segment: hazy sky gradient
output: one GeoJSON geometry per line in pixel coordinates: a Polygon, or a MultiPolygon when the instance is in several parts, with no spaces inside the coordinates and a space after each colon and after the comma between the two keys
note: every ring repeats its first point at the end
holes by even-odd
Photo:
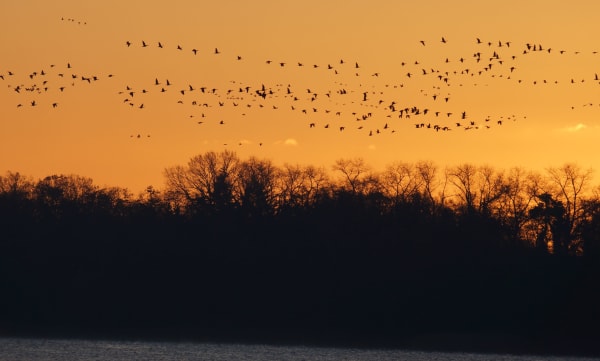
{"type": "Polygon", "coordinates": [[[0,3],[0,101],[0,171],[11,170],[38,177],[59,173],[72,173],[92,177],[98,185],[121,185],[137,192],[148,185],[163,186],[163,168],[184,163],[194,155],[211,150],[234,149],[241,157],[254,156],[272,159],[276,164],[295,163],[331,166],[336,158],[362,157],[378,169],[394,161],[430,160],[441,166],[469,162],[503,168],[515,166],[538,169],[570,162],[599,170],[600,108],[600,57],[598,1],[505,1],[497,4],[474,1],[226,1],[7,1],[0,3]],[[402,118],[388,108],[393,100],[397,108],[416,107],[429,110],[429,114],[402,118]],[[454,128],[448,132],[414,128],[420,122],[454,128]],[[275,93],[264,100],[252,93],[263,85],[275,93]],[[522,54],[527,43],[541,45],[544,50],[522,54]],[[466,124],[473,120],[480,129],[465,130],[454,123],[466,124]],[[217,88],[215,94],[200,94],[200,87],[217,88]],[[248,94],[238,93],[239,87],[251,87],[248,94]],[[358,121],[354,118],[370,113],[370,118],[358,121]],[[479,51],[482,58],[478,64],[473,55],[479,51]],[[489,63],[494,63],[490,71],[481,70],[489,63]],[[82,77],[98,77],[87,83],[82,77]],[[448,77],[448,84],[436,77],[448,77]]]}

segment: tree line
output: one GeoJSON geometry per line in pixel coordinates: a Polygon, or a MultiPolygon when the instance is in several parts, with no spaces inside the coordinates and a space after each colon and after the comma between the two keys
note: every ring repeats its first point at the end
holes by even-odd
{"type": "Polygon", "coordinates": [[[476,166],[468,163],[443,169],[431,162],[406,163],[398,161],[387,166],[384,171],[376,172],[361,158],[337,160],[329,173],[326,168],[286,164],[279,168],[267,159],[252,158],[242,161],[230,150],[219,153],[211,152],[193,157],[186,166],[175,166],[165,170],[166,186],[163,197],[171,209],[181,214],[217,213],[224,209],[243,210],[248,217],[258,214],[272,215],[311,211],[332,201],[351,200],[358,205],[371,207],[383,217],[406,212],[433,217],[446,213],[463,220],[477,218],[481,221],[492,222],[502,229],[502,238],[508,243],[530,246],[556,254],[591,255],[597,252],[595,232],[598,215],[600,188],[592,185],[592,169],[585,170],[574,164],[548,168],[544,174],[516,167],[508,170],[499,170],[489,166],[476,166]]]}
{"type": "Polygon", "coordinates": [[[376,172],[361,158],[337,160],[330,168],[286,164],[277,167],[270,159],[240,158],[232,151],[200,153],[186,163],[164,169],[165,186],[161,189],[150,186],[137,196],[120,187],[99,187],[89,178],[76,175],[53,175],[37,180],[9,171],[0,180],[0,330],[6,333],[36,329],[71,332],[78,330],[166,329],[187,334],[231,334],[235,330],[262,330],[270,336],[282,336],[282,330],[310,330],[310,334],[323,336],[330,331],[375,337],[431,332],[462,332],[517,333],[528,339],[574,340],[597,335],[600,264],[600,188],[592,184],[592,172],[572,163],[549,168],[542,173],[515,167],[507,170],[468,164],[442,168],[431,162],[395,162],[376,172]]]}

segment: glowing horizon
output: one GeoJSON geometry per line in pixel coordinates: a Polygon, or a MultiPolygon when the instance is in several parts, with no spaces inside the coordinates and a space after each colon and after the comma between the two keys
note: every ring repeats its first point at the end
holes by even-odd
{"type": "Polygon", "coordinates": [[[298,4],[277,1],[201,3],[186,0],[171,6],[158,1],[90,4],[63,0],[50,4],[40,1],[10,2],[0,5],[3,47],[0,51],[0,105],[3,115],[0,124],[0,172],[12,171],[36,177],[58,174],[76,174],[92,178],[98,185],[121,186],[138,192],[148,186],[163,187],[163,168],[186,163],[193,156],[207,151],[234,150],[242,159],[251,156],[273,160],[275,164],[296,163],[330,167],[336,159],[362,157],[377,170],[394,161],[412,162],[426,160],[445,167],[464,163],[485,164],[504,169],[516,166],[537,170],[569,162],[600,170],[600,161],[595,156],[600,129],[599,68],[600,46],[591,42],[600,29],[594,17],[600,5],[593,1],[559,2],[510,2],[501,8],[465,1],[451,4],[435,1],[406,4],[308,1],[298,4]],[[418,108],[408,119],[400,110],[418,108]]]}

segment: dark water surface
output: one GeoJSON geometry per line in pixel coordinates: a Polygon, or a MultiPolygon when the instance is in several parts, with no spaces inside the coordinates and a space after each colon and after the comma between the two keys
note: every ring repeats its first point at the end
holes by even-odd
{"type": "Polygon", "coordinates": [[[128,361],[139,360],[149,361],[176,360],[265,360],[280,361],[313,360],[317,361],[344,360],[384,361],[388,360],[433,361],[453,360],[462,361],[496,360],[509,361],[566,360],[594,360],[590,358],[578,357],[526,356],[489,354],[433,352],[400,350],[315,347],[303,346],[286,346],[204,343],[90,340],[72,340],[33,338],[0,338],[0,361],[16,361],[23,360],[32,361],[77,360],[81,361],[98,360],[128,361]]]}

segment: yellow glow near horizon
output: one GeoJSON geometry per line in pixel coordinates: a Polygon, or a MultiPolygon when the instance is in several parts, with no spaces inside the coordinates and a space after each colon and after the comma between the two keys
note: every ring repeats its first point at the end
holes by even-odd
{"type": "Polygon", "coordinates": [[[121,185],[137,192],[150,184],[161,187],[164,167],[185,163],[194,155],[211,150],[233,149],[243,158],[250,156],[272,159],[276,164],[295,163],[331,166],[337,158],[361,157],[378,169],[394,161],[430,160],[441,166],[465,163],[486,164],[501,168],[516,166],[538,169],[570,162],[600,170],[596,155],[600,133],[599,45],[592,36],[600,32],[596,18],[600,4],[594,1],[509,1],[500,6],[465,0],[456,2],[322,1],[287,2],[277,1],[175,1],[84,2],[68,0],[50,1],[4,1],[0,6],[0,76],[0,171],[12,170],[36,177],[59,173],[87,175],[100,185],[121,185]],[[393,100],[398,108],[429,109],[430,114],[401,118],[388,108],[393,100]],[[447,132],[414,126],[420,123],[452,127],[447,132]],[[263,85],[274,94],[264,99],[252,93],[263,85]],[[528,43],[544,49],[523,54],[528,43]],[[463,126],[473,120],[479,128],[466,131],[463,126]],[[482,53],[478,63],[472,55],[482,53]],[[355,120],[370,112],[368,119],[355,120]],[[249,85],[249,93],[238,92],[249,85]],[[448,77],[448,84],[436,76],[448,77]],[[491,63],[491,70],[481,70],[491,63]]]}

